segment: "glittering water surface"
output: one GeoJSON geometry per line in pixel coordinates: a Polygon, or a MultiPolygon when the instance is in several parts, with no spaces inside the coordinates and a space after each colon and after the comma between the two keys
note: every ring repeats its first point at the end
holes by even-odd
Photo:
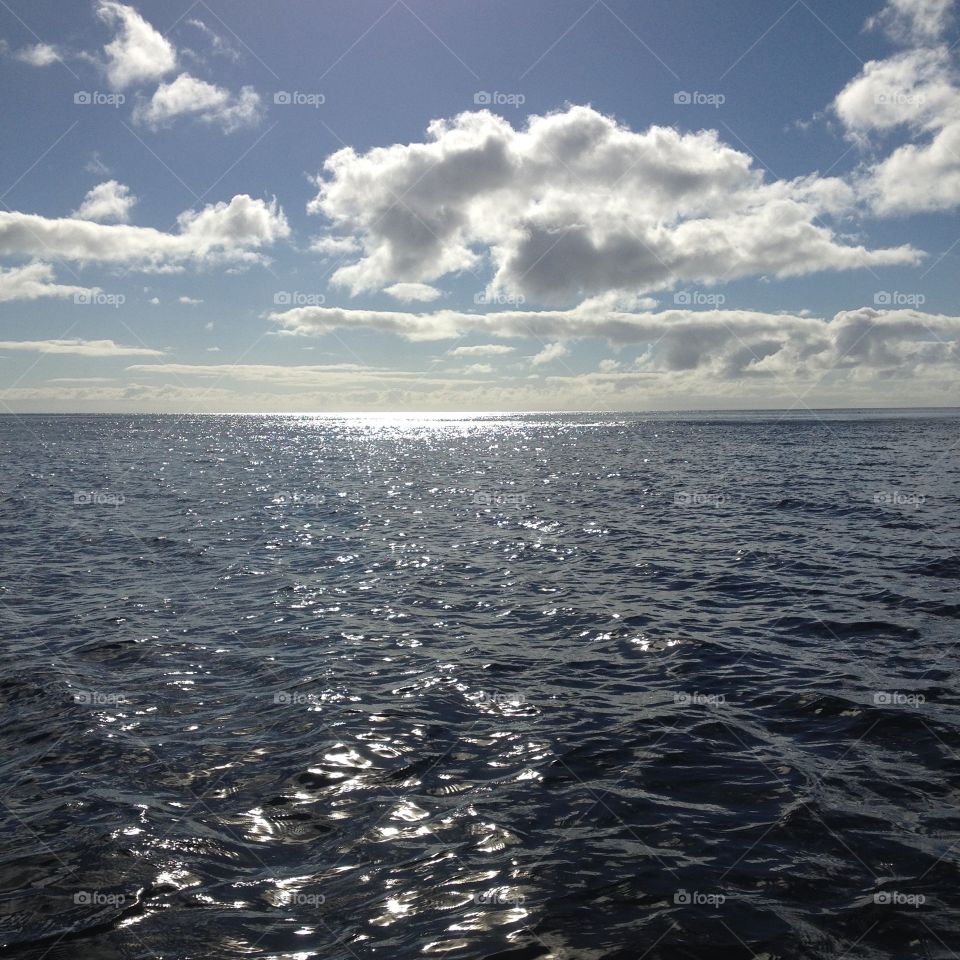
{"type": "Polygon", "coordinates": [[[0,619],[4,635],[0,660],[0,941],[11,955],[33,958],[403,958],[956,957],[958,946],[960,524],[957,416],[937,415],[534,416],[457,418],[165,417],[0,417],[0,619]]]}

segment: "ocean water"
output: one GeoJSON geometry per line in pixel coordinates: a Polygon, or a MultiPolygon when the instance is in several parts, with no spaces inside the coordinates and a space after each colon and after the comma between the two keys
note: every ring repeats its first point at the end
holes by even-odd
{"type": "Polygon", "coordinates": [[[960,637],[960,420],[955,411],[835,412],[822,414],[549,415],[405,418],[273,416],[7,416],[0,418],[0,953],[22,958],[499,958],[955,958],[960,951],[960,637]]]}

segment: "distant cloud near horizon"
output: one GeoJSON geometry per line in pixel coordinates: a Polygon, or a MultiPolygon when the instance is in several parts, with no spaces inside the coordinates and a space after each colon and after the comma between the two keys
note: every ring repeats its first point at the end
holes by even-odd
{"type": "Polygon", "coordinates": [[[28,351],[33,352],[59,354],[68,354],[91,357],[146,357],[150,356],[159,357],[164,356],[164,351],[150,348],[127,346],[118,344],[111,340],[98,340],[92,341],[77,339],[54,339],[35,341],[0,341],[0,350],[28,351]]]}
{"type": "MultiPolygon", "coordinates": [[[[810,377],[834,370],[847,377],[863,371],[897,370],[901,378],[922,372],[947,378],[956,372],[960,317],[929,314],[915,309],[877,309],[868,307],[839,312],[829,321],[809,316],[741,310],[698,310],[676,309],[654,312],[627,312],[617,310],[610,300],[599,299],[565,311],[499,311],[486,315],[447,310],[421,314],[304,306],[270,316],[286,335],[313,336],[352,329],[375,329],[416,342],[452,339],[472,333],[510,338],[535,337],[550,342],[532,359],[535,366],[566,356],[572,340],[603,339],[613,346],[657,345],[647,364],[648,373],[699,370],[712,381],[748,376],[810,377]]],[[[459,356],[483,355],[491,350],[460,347],[450,353],[459,356]]]]}
{"type": "Polygon", "coordinates": [[[531,366],[539,366],[551,363],[568,355],[570,350],[567,345],[559,341],[548,344],[538,353],[530,359],[531,366]]]}
{"type": "Polygon", "coordinates": [[[512,346],[496,344],[481,344],[483,345],[461,346],[449,351],[449,355],[453,357],[474,357],[503,355],[515,352],[516,348],[512,346]]]}

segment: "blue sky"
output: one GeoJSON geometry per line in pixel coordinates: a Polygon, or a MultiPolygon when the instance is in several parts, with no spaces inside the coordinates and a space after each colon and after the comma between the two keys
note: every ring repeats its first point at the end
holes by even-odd
{"type": "Polygon", "coordinates": [[[0,8],[0,97],[6,138],[0,168],[0,409],[26,411],[646,409],[956,404],[960,163],[956,27],[952,0],[827,3],[823,0],[524,1],[373,0],[355,3],[143,2],[11,0],[0,8]]]}

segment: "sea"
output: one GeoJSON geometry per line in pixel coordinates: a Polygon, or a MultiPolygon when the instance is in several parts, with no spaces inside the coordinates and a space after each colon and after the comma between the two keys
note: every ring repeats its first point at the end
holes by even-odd
{"type": "Polygon", "coordinates": [[[0,955],[35,960],[468,958],[472,960],[589,960],[954,958],[960,951],[960,410],[835,410],[708,413],[337,415],[2,415],[0,434],[0,955]]]}

